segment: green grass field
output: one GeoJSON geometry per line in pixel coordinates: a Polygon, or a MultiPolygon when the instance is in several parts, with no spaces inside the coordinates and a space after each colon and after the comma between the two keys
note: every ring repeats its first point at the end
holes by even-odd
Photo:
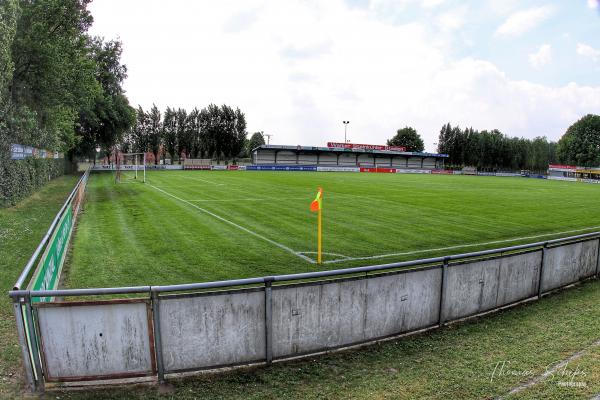
{"type": "Polygon", "coordinates": [[[518,178],[388,174],[216,171],[151,171],[146,184],[130,183],[115,184],[111,173],[92,173],[88,186],[85,209],[80,218],[68,264],[66,287],[93,287],[170,284],[292,273],[384,263],[505,246],[600,230],[600,214],[595,213],[600,187],[596,185],[518,178]],[[324,188],[324,247],[326,265],[315,265],[316,237],[316,216],[308,210],[318,185],[324,188]]]}
{"type": "MultiPolygon", "coordinates": [[[[592,281],[513,309],[427,333],[354,350],[292,362],[275,364],[270,367],[173,380],[174,394],[159,395],[156,387],[127,387],[65,392],[50,392],[44,397],[67,399],[294,399],[410,399],[417,398],[440,399],[455,398],[470,399],[495,398],[545,372],[547,367],[582,351],[581,357],[569,363],[564,372],[582,371],[574,380],[585,382],[585,387],[562,387],[558,382],[570,379],[559,371],[507,399],[590,399],[600,394],[600,348],[597,344],[600,327],[600,282],[592,281]],[[506,375],[491,379],[495,364],[508,361],[514,371],[531,371],[533,375],[506,375]]],[[[97,246],[107,252],[90,257],[89,284],[96,286],[96,278],[109,285],[119,280],[155,281],[150,275],[136,269],[128,271],[116,267],[118,260],[128,260],[127,254],[116,254],[126,249],[137,256],[153,252],[151,240],[155,240],[165,254],[154,253],[155,261],[142,260],[152,273],[157,273],[170,256],[173,265],[184,256],[203,261],[204,272],[198,266],[194,275],[179,276],[163,275],[173,281],[205,276],[214,279],[218,271],[200,254],[194,257],[193,244],[182,257],[175,252],[177,241],[190,233],[178,231],[179,218],[203,222],[203,226],[211,226],[210,217],[184,203],[179,206],[149,190],[150,186],[127,184],[114,187],[110,174],[92,175],[85,209],[76,236],[79,244],[92,245],[91,235],[98,235],[97,246]],[[149,246],[145,249],[115,242],[115,249],[106,248],[111,230],[120,235],[131,235],[149,246]],[[162,229],[168,230],[165,245],[151,236],[162,229]],[[102,272],[103,264],[112,269],[109,273],[102,272]],[[115,225],[120,218],[129,224],[115,225]]],[[[451,194],[452,185],[470,186],[474,191],[495,192],[505,199],[507,187],[518,189],[508,192],[513,196],[538,198],[537,204],[528,206],[528,210],[540,209],[537,219],[552,232],[557,231],[553,223],[560,215],[563,228],[594,226],[596,186],[522,179],[466,177],[405,177],[365,175],[365,182],[396,182],[395,188],[435,188],[451,194]],[[544,198],[552,199],[559,211],[542,213],[544,198]],[[544,215],[557,216],[544,222],[544,215]]],[[[0,210],[0,284],[6,294],[76,181],[76,177],[69,176],[57,179],[15,207],[0,210]]],[[[0,312],[0,398],[13,399],[23,398],[20,358],[10,301],[5,295],[0,312]]],[[[306,179],[308,199],[299,201],[309,238],[312,227],[306,210],[313,194],[312,186],[321,182],[327,190],[325,181],[354,180],[361,176],[308,174],[201,173],[193,172],[188,177],[225,182],[236,179],[260,187],[267,182],[306,179]]],[[[188,173],[150,173],[149,182],[156,186],[159,179],[165,179],[164,191],[171,178],[186,183],[188,173]]],[[[241,249],[232,246],[221,256],[230,260],[245,253],[253,238],[241,235],[241,249]]],[[[255,267],[265,266],[281,272],[288,264],[278,265],[271,256],[259,260],[255,267]]],[[[213,231],[204,231],[215,235],[225,229],[225,236],[238,234],[215,223],[213,231]]],[[[315,265],[305,265],[299,261],[288,269],[314,270],[315,265]]],[[[327,212],[334,202],[335,192],[327,198],[327,212]]],[[[292,262],[296,257],[283,254],[282,260],[292,262]]],[[[221,195],[228,199],[234,197],[221,188],[221,195]]],[[[487,196],[480,196],[485,204],[494,204],[487,196]]],[[[278,250],[267,247],[268,254],[278,254],[278,250]]],[[[379,240],[391,241],[390,236],[380,235],[379,240]]],[[[254,274],[248,264],[248,274],[254,274]]]]}

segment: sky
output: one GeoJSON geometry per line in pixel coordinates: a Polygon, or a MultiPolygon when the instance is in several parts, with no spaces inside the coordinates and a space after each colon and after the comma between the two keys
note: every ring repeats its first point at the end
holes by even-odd
{"type": "Polygon", "coordinates": [[[161,110],[170,107],[202,108],[212,103],[238,107],[245,113],[249,132],[261,131],[272,135],[271,144],[324,146],[328,141],[344,141],[344,120],[349,120],[347,138],[354,143],[382,144],[400,128],[411,125],[424,138],[426,151],[434,151],[441,126],[446,123],[483,130],[497,129],[510,136],[560,138],[569,125],[588,113],[600,114],[600,0],[483,0],[473,1],[439,0],[246,0],[242,1],[138,0],[95,0],[89,7],[95,19],[91,34],[122,40],[128,75],[124,86],[131,104],[148,109],[155,103],[161,110]]]}

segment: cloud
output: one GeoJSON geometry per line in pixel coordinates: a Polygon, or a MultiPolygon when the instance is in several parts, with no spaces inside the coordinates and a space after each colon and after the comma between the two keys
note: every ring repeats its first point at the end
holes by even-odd
{"type": "Polygon", "coordinates": [[[299,46],[289,45],[281,50],[281,55],[286,58],[291,59],[305,58],[318,57],[327,54],[331,52],[332,44],[329,40],[324,42],[316,43],[303,46],[299,46]]]}
{"type": "Polygon", "coordinates": [[[589,45],[581,43],[578,43],[576,49],[577,54],[581,56],[586,57],[591,59],[595,62],[599,60],[600,58],[600,50],[598,50],[589,45]]]}
{"type": "Polygon", "coordinates": [[[600,5],[600,0],[587,0],[587,4],[589,8],[594,9],[598,9],[600,5]]]}
{"type": "Polygon", "coordinates": [[[496,36],[519,36],[536,27],[545,20],[552,16],[554,13],[554,8],[548,5],[534,8],[532,8],[511,14],[506,20],[496,31],[496,36]]]}
{"type": "Polygon", "coordinates": [[[487,4],[492,11],[497,14],[501,15],[505,15],[509,13],[517,7],[519,0],[488,0],[487,4]]]}
{"type": "Polygon", "coordinates": [[[433,8],[438,6],[445,2],[445,0],[421,0],[421,5],[426,8],[433,8]]]}
{"type": "Polygon", "coordinates": [[[351,120],[347,133],[353,141],[383,143],[400,127],[411,125],[423,136],[428,150],[432,150],[441,126],[448,122],[478,129],[498,129],[509,135],[529,137],[544,135],[556,140],[577,118],[600,109],[600,88],[571,84],[553,87],[513,79],[491,62],[472,57],[455,56],[454,48],[442,39],[450,35],[423,23],[390,24],[373,10],[349,6],[342,0],[322,2],[259,0],[247,0],[244,5],[249,10],[261,9],[253,18],[251,11],[245,14],[243,31],[231,31],[232,26],[227,24],[239,10],[237,4],[228,0],[210,3],[210,7],[185,0],[172,0],[166,6],[163,0],[130,1],[105,0],[90,4],[96,22],[93,33],[109,37],[120,36],[124,44],[123,61],[127,64],[129,75],[124,84],[131,103],[149,109],[154,101],[160,109],[172,106],[190,109],[214,103],[240,107],[247,117],[248,130],[274,134],[272,143],[316,145],[343,138],[343,120],[351,120]],[[130,17],[140,10],[144,13],[135,24],[131,24],[130,17]],[[113,13],[116,7],[122,7],[122,13],[113,13]]]}
{"type": "Polygon", "coordinates": [[[552,47],[548,44],[544,44],[540,46],[537,52],[529,54],[529,61],[531,66],[538,69],[544,66],[550,62],[552,58],[552,47]]]}
{"type": "Polygon", "coordinates": [[[436,21],[438,26],[442,31],[446,32],[450,32],[462,28],[466,22],[467,18],[466,17],[468,10],[466,7],[462,7],[441,14],[437,17],[436,21]]]}

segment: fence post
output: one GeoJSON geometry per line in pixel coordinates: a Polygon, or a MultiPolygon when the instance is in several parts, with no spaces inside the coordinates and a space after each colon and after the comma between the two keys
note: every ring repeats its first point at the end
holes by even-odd
{"type": "Polygon", "coordinates": [[[27,387],[32,393],[37,388],[34,380],[34,373],[26,337],[24,324],[22,303],[23,299],[21,297],[13,298],[13,309],[15,316],[19,345],[21,349],[25,373],[27,387]]]}
{"type": "Polygon", "coordinates": [[[538,299],[540,299],[542,295],[543,274],[545,261],[546,261],[547,246],[548,246],[547,242],[545,242],[543,246],[542,251],[541,262],[539,270],[538,289],[538,299]]]}
{"type": "Polygon", "coordinates": [[[157,371],[159,384],[163,384],[165,380],[164,377],[164,368],[162,346],[162,342],[160,324],[159,301],[158,293],[154,291],[151,292],[152,312],[153,318],[154,338],[155,342],[154,344],[156,355],[157,367],[157,371]]]}
{"type": "Polygon", "coordinates": [[[596,275],[596,279],[600,279],[600,239],[599,237],[598,243],[597,260],[596,275]]]}
{"type": "Polygon", "coordinates": [[[29,329],[30,351],[34,366],[34,381],[36,386],[36,390],[42,392],[45,390],[44,383],[43,372],[41,364],[38,342],[37,341],[37,333],[33,316],[31,301],[31,298],[28,293],[25,298],[26,318],[29,329]]]}
{"type": "Polygon", "coordinates": [[[265,356],[267,365],[270,365],[272,362],[272,298],[272,285],[273,277],[266,277],[265,280],[265,352],[266,352],[265,356]]]}
{"type": "Polygon", "coordinates": [[[445,321],[444,308],[444,304],[446,295],[447,285],[447,274],[449,259],[444,257],[442,268],[442,277],[440,289],[440,296],[439,317],[438,324],[441,328],[445,321]]]}

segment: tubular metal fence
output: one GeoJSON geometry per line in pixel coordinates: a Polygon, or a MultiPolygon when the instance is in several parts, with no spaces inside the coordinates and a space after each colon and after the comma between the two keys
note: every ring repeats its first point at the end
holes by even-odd
{"type": "Polygon", "coordinates": [[[530,299],[540,298],[544,293],[599,275],[600,232],[496,249],[395,263],[307,273],[177,285],[79,289],[39,290],[24,287],[35,263],[75,198],[75,194],[85,189],[87,172],[67,200],[9,294],[12,298],[29,389],[43,391],[46,383],[154,376],[162,383],[168,374],[258,363],[269,364],[274,361],[321,352],[442,326],[446,323],[478,315],[530,299]],[[72,298],[98,296],[102,300],[52,301],[37,301],[41,299],[72,298]],[[115,298],[115,295],[133,295],[138,298],[115,298]]]}

